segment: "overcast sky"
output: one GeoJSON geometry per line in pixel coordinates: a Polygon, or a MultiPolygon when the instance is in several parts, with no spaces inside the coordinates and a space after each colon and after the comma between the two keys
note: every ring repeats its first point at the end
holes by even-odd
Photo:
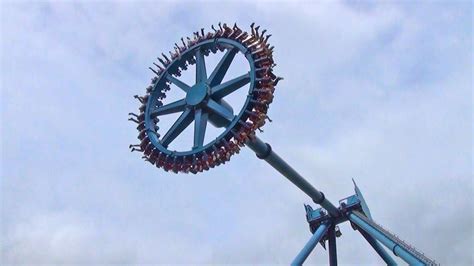
{"type": "MultiPolygon", "coordinates": [[[[0,264],[183,264],[289,264],[310,237],[303,205],[312,201],[248,149],[233,157],[229,163],[197,175],[167,173],[142,161],[139,154],[129,152],[128,145],[137,142],[135,126],[127,121],[127,113],[137,110],[138,104],[132,95],[142,93],[153,75],[147,68],[160,53],[170,50],[178,39],[217,22],[238,23],[243,29],[255,22],[270,31],[277,73],[285,78],[278,86],[269,113],[273,120],[259,136],[329,198],[333,203],[354,193],[351,178],[355,178],[369,205],[374,219],[437,261],[446,265],[472,265],[473,236],[472,97],[473,58],[472,47],[472,3],[448,1],[384,4],[355,1],[310,3],[260,2],[255,1],[186,3],[120,2],[35,2],[19,4],[2,1],[1,5],[1,213],[0,264]]],[[[362,237],[346,223],[337,242],[340,265],[377,265],[383,263],[362,237]]],[[[326,265],[327,254],[319,245],[307,261],[326,265]]]]}

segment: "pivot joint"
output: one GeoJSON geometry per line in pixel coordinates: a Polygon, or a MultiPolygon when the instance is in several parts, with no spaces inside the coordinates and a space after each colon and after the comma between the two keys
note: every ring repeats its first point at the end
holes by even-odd
{"type": "Polygon", "coordinates": [[[265,151],[263,153],[259,154],[257,152],[256,156],[260,159],[264,159],[263,160],[267,158],[272,152],[272,149],[270,144],[266,143],[265,142],[266,147],[265,151]]]}

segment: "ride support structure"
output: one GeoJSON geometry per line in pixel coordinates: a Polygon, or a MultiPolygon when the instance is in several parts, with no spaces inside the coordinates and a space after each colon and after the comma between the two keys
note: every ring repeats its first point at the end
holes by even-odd
{"type": "Polygon", "coordinates": [[[436,261],[432,260],[373,221],[368,207],[359,189],[354,180],[355,194],[347,198],[343,199],[339,202],[339,207],[335,207],[325,196],[323,193],[317,190],[271,149],[271,146],[257,138],[247,142],[247,145],[256,153],[257,157],[267,162],[312,199],[314,203],[319,204],[322,208],[314,210],[309,205],[305,205],[306,211],[306,217],[310,226],[310,230],[313,235],[297,256],[294,259],[291,265],[302,265],[319,241],[324,246],[327,239],[329,246],[328,250],[329,258],[329,265],[337,265],[336,236],[342,236],[336,224],[338,224],[349,221],[354,229],[360,232],[387,265],[397,265],[396,263],[386,251],[379,243],[381,243],[399,257],[410,265],[436,265],[436,261]]]}
{"type": "Polygon", "coordinates": [[[143,159],[156,167],[176,173],[199,173],[224,163],[233,155],[239,152],[241,147],[247,146],[254,151],[257,157],[265,161],[311,198],[313,202],[322,208],[314,209],[309,205],[305,205],[306,217],[312,236],[293,260],[290,265],[302,265],[318,243],[325,247],[328,242],[329,265],[338,265],[336,239],[342,235],[337,224],[349,222],[354,230],[358,231],[387,265],[397,265],[391,254],[397,256],[410,265],[436,265],[435,261],[429,258],[375,222],[358,186],[354,182],[355,194],[339,201],[338,206],[334,205],[324,194],[312,185],[277,154],[268,143],[263,142],[254,134],[269,120],[267,113],[276,86],[282,78],[275,75],[272,70],[276,65],[273,58],[273,47],[268,42],[270,35],[252,23],[250,33],[240,29],[236,24],[232,27],[219,23],[217,27],[211,27],[214,32],[196,31],[192,38],[181,38],[181,44],[175,43],[174,52],[169,52],[169,56],[163,54],[150,70],[155,74],[144,96],[133,96],[141,103],[139,114],[129,113],[129,120],[137,124],[139,144],[130,145],[130,150],[143,152],[143,159]],[[177,151],[170,148],[170,144],[194,121],[192,145],[189,150],[177,151]],[[237,55],[243,56],[248,63],[248,72],[224,82],[227,71],[237,55]],[[248,87],[247,94],[242,109],[236,113],[225,97],[244,87],[248,87]],[[172,84],[185,93],[185,98],[166,104],[162,104],[172,84]],[[160,117],[180,112],[178,119],[164,133],[160,127],[160,117]],[[211,53],[220,53],[224,54],[212,72],[208,74],[205,58],[211,53]],[[194,85],[187,84],[178,77],[192,65],[196,66],[194,85]],[[206,128],[208,124],[221,129],[221,133],[212,141],[205,143],[206,128]]]}

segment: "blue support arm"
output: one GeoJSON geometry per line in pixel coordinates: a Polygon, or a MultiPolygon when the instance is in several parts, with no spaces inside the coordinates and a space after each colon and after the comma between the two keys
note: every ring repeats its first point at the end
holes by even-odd
{"type": "Polygon", "coordinates": [[[337,266],[337,257],[336,238],[336,234],[335,225],[333,224],[329,227],[328,232],[328,241],[329,261],[329,265],[332,266],[337,266]]]}
{"type": "Polygon", "coordinates": [[[357,225],[358,230],[360,233],[372,247],[377,253],[384,261],[387,265],[392,266],[397,265],[397,264],[393,259],[379,243],[371,236],[366,232],[359,227],[357,225]]]}
{"type": "Polygon", "coordinates": [[[317,244],[325,234],[330,226],[326,223],[322,223],[317,229],[313,235],[300,252],[295,258],[291,264],[291,266],[299,266],[303,264],[303,263],[317,244]]]}
{"type": "Polygon", "coordinates": [[[316,203],[320,205],[325,209],[326,209],[331,216],[336,217],[340,216],[340,211],[330,202],[325,198],[324,194],[316,189],[287,163],[272,150],[270,145],[260,140],[260,139],[256,137],[246,142],[247,146],[253,150],[256,153],[257,157],[266,161],[289,180],[309,196],[316,203]]]}
{"type": "Polygon", "coordinates": [[[436,265],[436,263],[418,252],[414,249],[393,235],[359,212],[355,211],[348,214],[349,220],[355,224],[364,231],[371,236],[379,241],[388,248],[393,251],[395,255],[401,258],[410,265],[436,265]]]}

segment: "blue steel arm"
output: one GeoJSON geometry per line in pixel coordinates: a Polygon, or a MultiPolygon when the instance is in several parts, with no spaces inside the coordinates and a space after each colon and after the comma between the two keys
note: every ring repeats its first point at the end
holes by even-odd
{"type": "Polygon", "coordinates": [[[260,140],[260,139],[256,137],[250,140],[245,144],[250,148],[256,153],[257,157],[266,161],[289,180],[309,196],[316,203],[320,205],[325,209],[326,209],[331,216],[336,217],[340,216],[340,211],[330,202],[326,199],[323,193],[319,191],[315,188],[272,150],[270,145],[260,140]]]}
{"type": "Polygon", "coordinates": [[[303,263],[317,244],[325,234],[327,232],[329,225],[326,223],[322,223],[317,229],[313,235],[300,252],[295,258],[291,264],[291,266],[298,266],[303,264],[303,263]]]}
{"type": "Polygon", "coordinates": [[[328,234],[328,241],[329,265],[332,266],[337,266],[337,257],[336,240],[336,236],[335,225],[333,224],[329,227],[328,234]]]}
{"type": "Polygon", "coordinates": [[[387,265],[392,266],[397,264],[393,259],[379,243],[371,236],[366,232],[359,227],[357,225],[358,230],[360,233],[367,241],[379,255],[384,261],[387,265]]]}
{"type": "Polygon", "coordinates": [[[368,234],[379,241],[388,248],[392,250],[395,255],[401,258],[410,265],[436,265],[436,263],[415,251],[415,250],[388,232],[379,226],[359,212],[355,211],[348,214],[349,220],[354,223],[368,234]]]}

